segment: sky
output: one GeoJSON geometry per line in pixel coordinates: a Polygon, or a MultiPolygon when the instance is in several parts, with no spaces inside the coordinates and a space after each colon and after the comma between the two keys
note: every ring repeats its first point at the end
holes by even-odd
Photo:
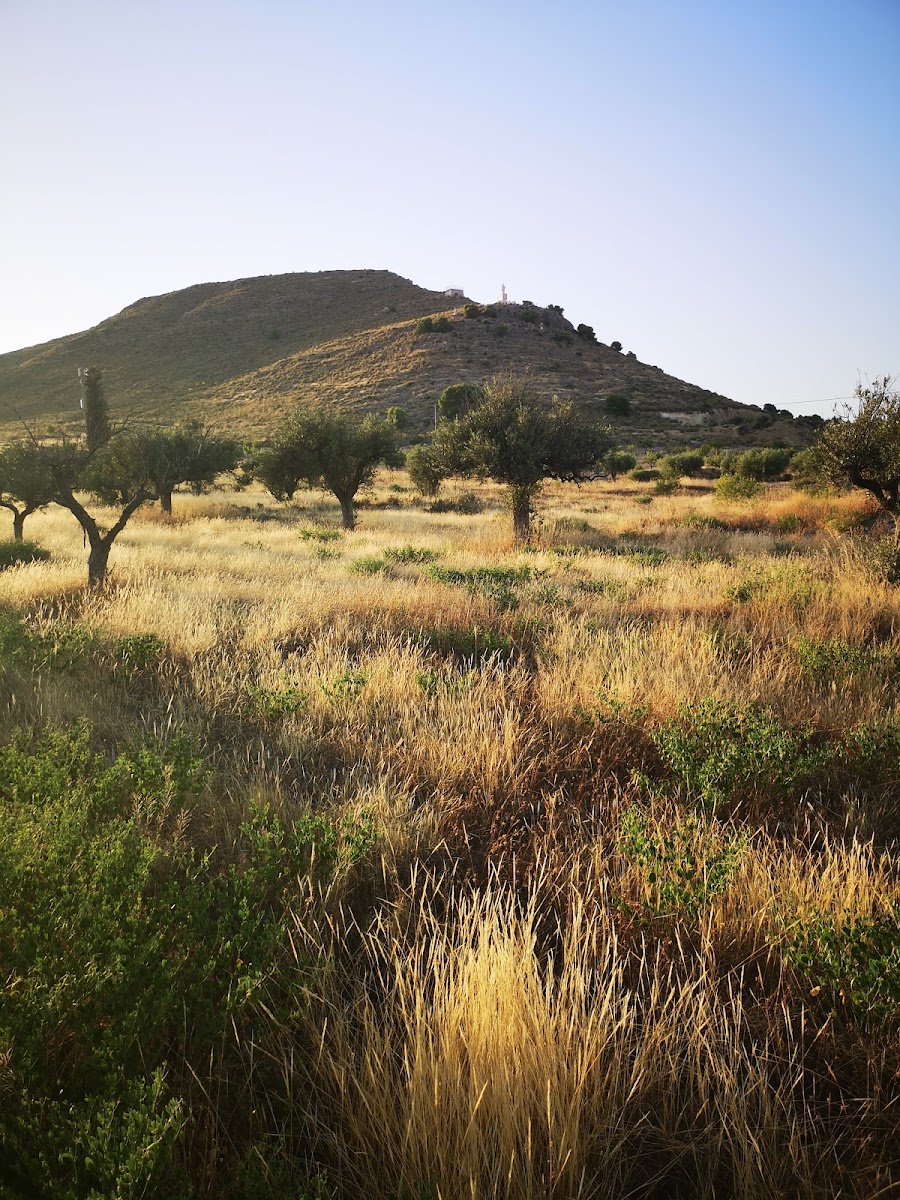
{"type": "Polygon", "coordinates": [[[427,288],[461,287],[478,302],[496,300],[504,283],[512,300],[561,304],[567,316],[670,373],[743,402],[827,414],[862,381],[900,371],[900,0],[448,0],[440,5],[402,0],[115,0],[0,0],[0,353],[89,328],[138,299],[203,282],[296,271],[370,268],[391,270],[427,288]]]}

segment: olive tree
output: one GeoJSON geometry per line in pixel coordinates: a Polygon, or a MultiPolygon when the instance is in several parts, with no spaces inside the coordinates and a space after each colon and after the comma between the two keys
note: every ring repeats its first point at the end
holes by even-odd
{"type": "Polygon", "coordinates": [[[259,454],[255,470],[256,478],[279,500],[289,500],[300,486],[321,487],[333,494],[340,504],[344,529],[354,530],[356,519],[354,500],[359,490],[372,481],[379,465],[402,466],[403,459],[398,448],[396,426],[375,416],[368,416],[357,422],[338,412],[310,408],[297,410],[276,437],[272,448],[259,454]]]}
{"type": "Polygon", "coordinates": [[[214,436],[210,430],[197,421],[179,426],[172,430],[148,430],[142,434],[148,453],[148,466],[151,471],[161,510],[167,515],[172,514],[172,495],[176,486],[187,484],[195,494],[199,494],[213,483],[217,476],[235,469],[241,456],[241,448],[235,441],[214,436]]]}
{"type": "Polygon", "coordinates": [[[0,448],[0,506],[10,510],[13,516],[13,538],[20,541],[24,539],[24,522],[29,515],[47,506],[53,500],[53,489],[52,480],[46,470],[38,448],[29,440],[21,439],[0,448]]]}
{"type": "Polygon", "coordinates": [[[529,538],[532,505],[545,479],[576,481],[596,471],[604,455],[613,447],[610,428],[586,419],[576,412],[571,402],[554,399],[549,403],[537,400],[531,394],[530,379],[520,376],[505,376],[493,380],[484,388],[482,398],[458,419],[440,422],[432,443],[433,458],[443,475],[488,477],[505,486],[513,517],[513,533],[517,543],[529,538]]]}
{"type": "Polygon", "coordinates": [[[848,408],[843,415],[826,424],[812,450],[820,476],[829,482],[844,487],[848,485],[868,491],[875,499],[891,522],[895,542],[900,550],[900,395],[891,376],[884,376],[865,388],[860,383],[855,390],[856,409],[848,408]]]}
{"type": "Polygon", "coordinates": [[[105,583],[111,546],[140,506],[148,502],[159,499],[162,491],[190,481],[197,475],[202,447],[196,441],[174,439],[162,430],[122,428],[112,432],[105,443],[93,449],[80,439],[32,439],[41,468],[50,480],[51,500],[71,512],[83,530],[88,548],[88,587],[97,588],[105,583]],[[107,527],[86,506],[86,497],[91,497],[118,513],[112,525],[107,527]]]}

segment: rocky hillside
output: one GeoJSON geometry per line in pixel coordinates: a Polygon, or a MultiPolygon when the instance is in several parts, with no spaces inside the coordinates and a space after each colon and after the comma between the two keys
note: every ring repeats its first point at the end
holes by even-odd
{"type": "Polygon", "coordinates": [[[349,410],[379,411],[396,404],[407,410],[413,435],[432,425],[436,400],[447,385],[461,381],[479,382],[507,369],[531,373],[538,393],[567,395],[610,419],[622,440],[660,446],[715,440],[724,444],[807,441],[805,423],[781,419],[679,380],[595,340],[582,326],[578,333],[558,307],[529,304],[478,305],[421,288],[387,271],[337,271],[274,276],[207,284],[139,301],[90,330],[0,357],[0,425],[11,427],[16,420],[67,422],[79,419],[77,367],[100,366],[113,412],[166,421],[197,415],[227,433],[263,438],[297,402],[325,403],[349,410]]]}

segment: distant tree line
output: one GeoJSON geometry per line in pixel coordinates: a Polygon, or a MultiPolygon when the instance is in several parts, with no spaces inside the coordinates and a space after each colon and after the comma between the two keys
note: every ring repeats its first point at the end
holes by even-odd
{"type": "MultiPolygon", "coordinates": [[[[413,483],[423,495],[436,495],[443,480],[451,476],[491,479],[504,487],[517,543],[529,539],[535,501],[546,480],[577,481],[632,473],[634,479],[655,480],[658,490],[666,493],[710,466],[720,475],[719,490],[728,498],[748,498],[765,483],[790,471],[799,482],[859,487],[870,492],[890,520],[900,559],[900,397],[889,376],[857,391],[858,410],[826,423],[813,450],[798,452],[786,447],[754,448],[741,452],[711,447],[652,457],[638,470],[636,455],[616,447],[610,428],[576,410],[570,401],[537,398],[531,378],[505,374],[485,384],[459,383],[445,389],[437,406],[438,420],[431,442],[415,447],[405,459],[413,483]]],[[[79,522],[88,545],[88,584],[98,588],[105,580],[111,547],[138,508],[153,500],[171,515],[173,490],[184,485],[199,493],[225,471],[261,482],[277,500],[290,500],[299,487],[322,487],[338,500],[345,530],[355,528],[357,493],[372,481],[379,466],[397,467],[405,462],[397,441],[407,415],[396,405],[382,417],[370,415],[358,421],[334,410],[299,408],[276,433],[269,448],[250,453],[233,440],[216,436],[196,421],[166,429],[111,423],[99,371],[92,367],[82,375],[86,435],[27,436],[0,448],[0,505],[12,513],[14,539],[22,541],[27,517],[53,503],[68,509],[79,522]],[[112,525],[106,528],[88,506],[92,500],[118,513],[112,525]]],[[[606,408],[623,407],[626,397],[609,397],[606,408]]]]}

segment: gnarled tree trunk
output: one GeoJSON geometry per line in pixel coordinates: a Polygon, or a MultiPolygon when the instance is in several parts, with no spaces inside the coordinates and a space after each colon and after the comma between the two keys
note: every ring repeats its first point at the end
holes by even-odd
{"type": "Polygon", "coordinates": [[[512,506],[514,539],[517,544],[529,541],[531,529],[531,503],[534,489],[526,487],[518,487],[510,489],[510,494],[512,506]]]}
{"type": "Polygon", "coordinates": [[[343,528],[346,530],[351,531],[355,529],[355,510],[353,497],[348,498],[344,498],[338,497],[341,509],[343,528]]]}

